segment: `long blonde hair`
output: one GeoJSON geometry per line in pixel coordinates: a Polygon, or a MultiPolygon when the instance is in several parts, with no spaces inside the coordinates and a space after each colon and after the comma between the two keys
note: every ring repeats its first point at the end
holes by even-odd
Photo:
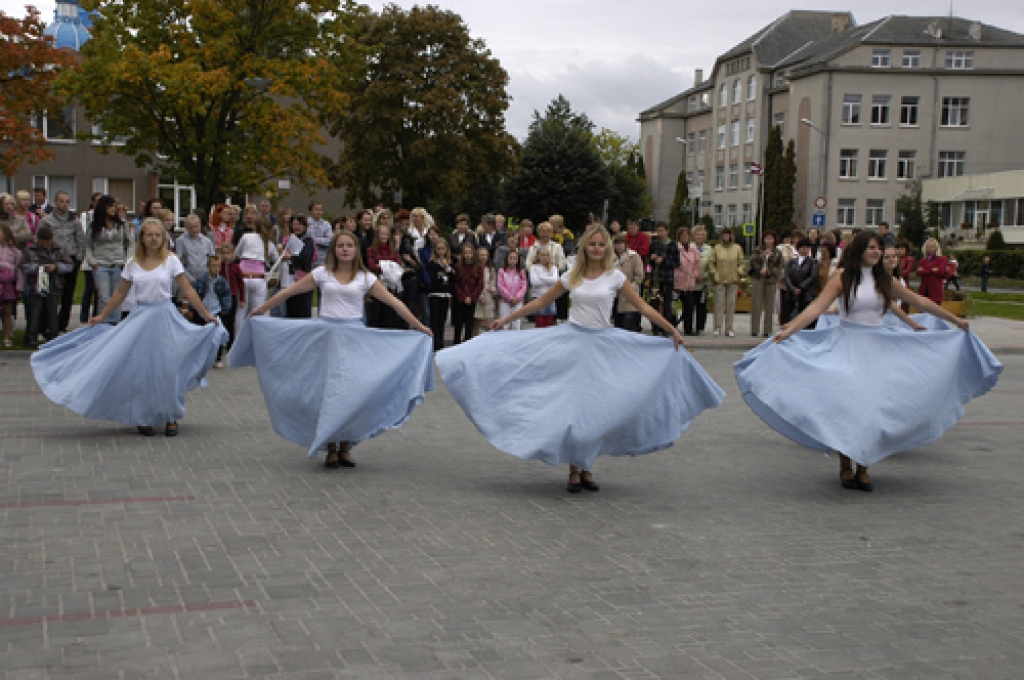
{"type": "Polygon", "coordinates": [[[162,264],[165,263],[169,255],[168,242],[168,235],[161,219],[154,217],[149,217],[142,221],[135,247],[134,259],[139,264],[147,255],[144,240],[145,229],[149,226],[154,226],[158,228],[162,236],[160,248],[156,255],[162,264]]]}
{"type": "Polygon", "coordinates": [[[614,250],[611,244],[610,235],[602,224],[594,224],[587,228],[580,240],[574,265],[569,275],[568,282],[568,290],[573,290],[581,284],[589,265],[588,247],[591,239],[598,234],[603,235],[606,242],[605,254],[601,262],[604,273],[614,270],[614,250]]]}
{"type": "Polygon", "coordinates": [[[341,237],[348,237],[353,241],[355,248],[353,263],[353,276],[359,272],[367,272],[369,271],[362,259],[361,252],[359,245],[359,240],[353,232],[347,229],[342,228],[335,233],[331,241],[325,260],[325,266],[326,270],[333,273],[339,268],[341,262],[337,259],[336,250],[337,244],[341,237]]]}
{"type": "Polygon", "coordinates": [[[930,244],[934,245],[936,249],[935,257],[942,256],[942,251],[941,246],[938,240],[932,237],[927,239],[922,246],[922,253],[925,253],[928,246],[930,244]]]}

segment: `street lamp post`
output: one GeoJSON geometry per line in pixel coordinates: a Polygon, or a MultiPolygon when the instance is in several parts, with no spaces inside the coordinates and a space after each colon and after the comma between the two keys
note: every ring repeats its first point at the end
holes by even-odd
{"type": "Polygon", "coordinates": [[[822,138],[821,147],[822,149],[821,154],[819,186],[819,196],[826,197],[827,157],[827,143],[828,137],[827,133],[807,118],[801,118],[800,122],[806,125],[820,134],[822,138]]]}

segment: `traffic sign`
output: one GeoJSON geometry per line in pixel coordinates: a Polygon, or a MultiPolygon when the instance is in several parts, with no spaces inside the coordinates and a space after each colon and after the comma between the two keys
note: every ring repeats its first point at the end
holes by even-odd
{"type": "Polygon", "coordinates": [[[815,212],[812,216],[812,226],[817,227],[821,227],[825,226],[826,216],[824,212],[815,212]]]}
{"type": "Polygon", "coordinates": [[[823,196],[818,196],[814,201],[814,207],[818,210],[824,209],[827,205],[827,199],[823,196]]]}
{"type": "Polygon", "coordinates": [[[749,167],[752,174],[759,175],[763,175],[764,173],[762,166],[758,163],[751,163],[749,167]]]}
{"type": "Polygon", "coordinates": [[[745,223],[743,226],[743,237],[754,237],[756,234],[756,225],[753,223],[745,223]]]}

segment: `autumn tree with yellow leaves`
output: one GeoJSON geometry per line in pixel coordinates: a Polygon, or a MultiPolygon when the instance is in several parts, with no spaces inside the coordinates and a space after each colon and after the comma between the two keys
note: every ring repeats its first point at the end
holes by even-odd
{"type": "Polygon", "coordinates": [[[340,117],[348,106],[350,86],[360,67],[356,46],[348,37],[368,11],[356,3],[325,0],[85,0],[84,7],[100,12],[93,20],[92,39],[84,45],[82,65],[62,78],[61,89],[82,104],[90,120],[101,128],[101,148],[133,156],[136,163],[195,186],[199,206],[207,208],[229,193],[262,191],[275,178],[286,178],[306,188],[328,184],[322,122],[340,117]]]}
{"type": "Polygon", "coordinates": [[[46,140],[39,126],[33,124],[33,117],[48,111],[59,111],[64,105],[64,101],[52,91],[53,82],[76,58],[73,52],[55,48],[51,38],[43,35],[45,27],[41,21],[39,12],[33,7],[28,7],[24,17],[17,18],[0,11],[0,174],[13,176],[23,164],[50,160],[55,156],[46,148],[46,140]]]}

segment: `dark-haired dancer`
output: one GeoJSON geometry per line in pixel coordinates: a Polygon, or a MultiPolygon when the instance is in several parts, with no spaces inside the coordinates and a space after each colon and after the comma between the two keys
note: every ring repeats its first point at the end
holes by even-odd
{"type": "Polygon", "coordinates": [[[932,443],[963,416],[963,404],[993,388],[1003,367],[968,328],[968,324],[933,302],[913,293],[893,278],[882,261],[882,242],[876,234],[865,231],[857,235],[844,254],[844,270],[828,282],[822,294],[772,339],[747,353],[734,369],[745,402],[773,429],[803,446],[824,452],[839,451],[843,487],[872,491],[867,467],[894,453],[932,443]],[[938,330],[925,333],[898,332],[883,325],[883,315],[895,299],[903,300],[963,330],[938,330]],[[840,325],[822,330],[798,334],[839,298],[840,325]],[[800,385],[809,382],[830,386],[827,390],[804,391],[800,385]],[[800,384],[779,379],[780,375],[801,376],[800,384]],[[913,403],[906,402],[905,394],[915,394],[913,403]],[[859,464],[854,475],[851,460],[859,464]]]}

